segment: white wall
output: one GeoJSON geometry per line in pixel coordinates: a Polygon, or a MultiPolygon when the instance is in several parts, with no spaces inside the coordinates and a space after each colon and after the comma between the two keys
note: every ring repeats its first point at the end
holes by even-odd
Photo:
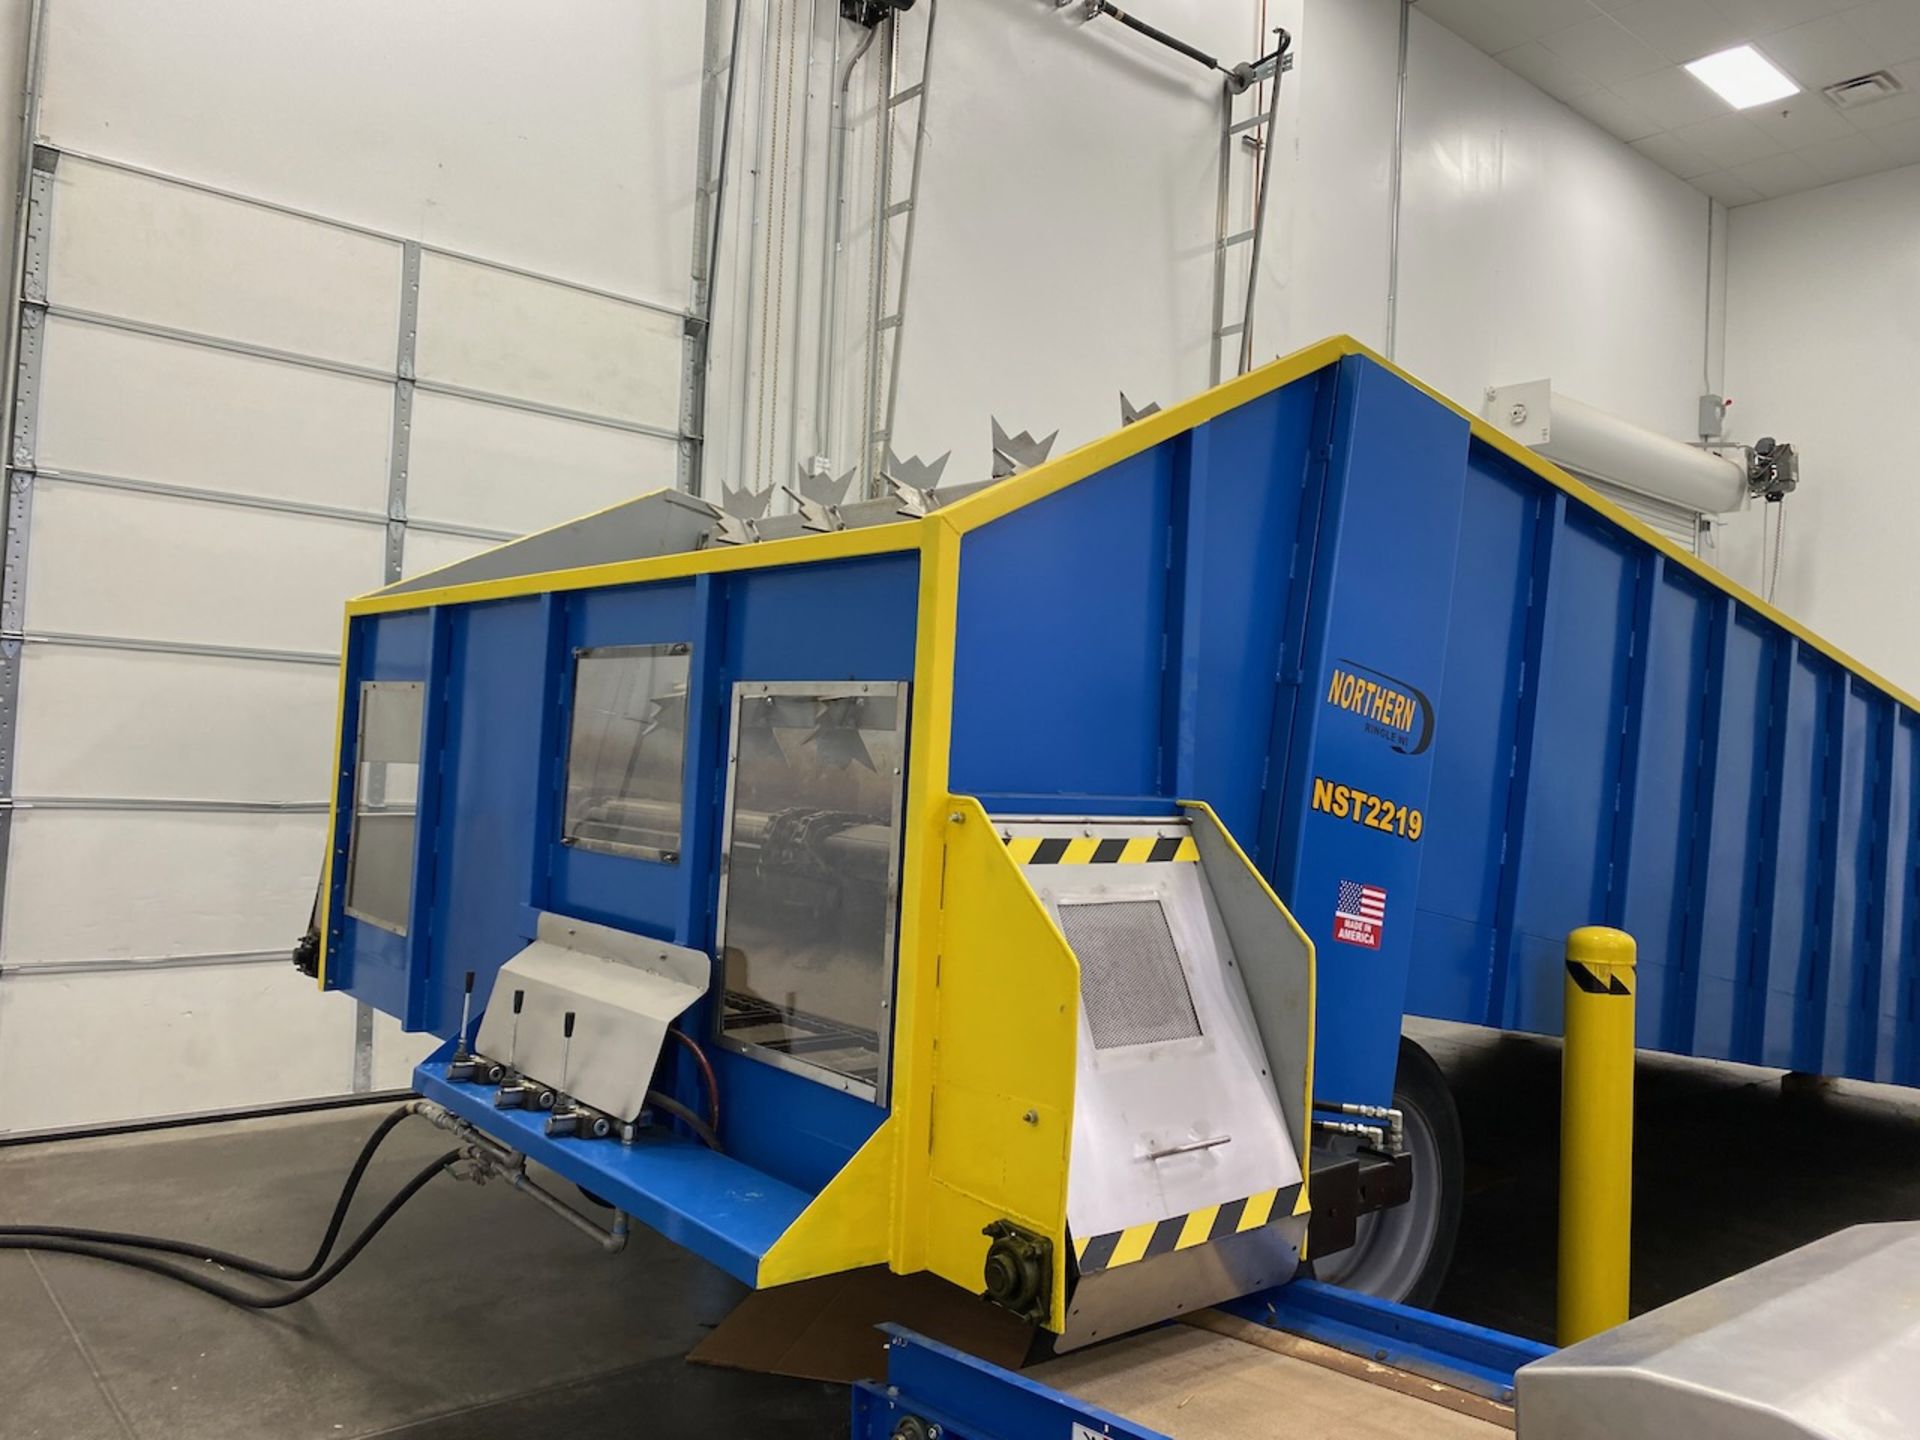
{"type": "MultiPolygon", "coordinates": [[[[403,239],[478,256],[494,269],[429,252],[424,258],[403,562],[412,573],[483,545],[460,529],[515,532],[671,479],[672,444],[618,427],[672,412],[676,324],[617,296],[681,305],[687,296],[703,5],[591,0],[531,9],[512,0],[350,0],[317,9],[224,0],[129,8],[120,0],[49,0],[41,136],[65,151],[55,191],[55,304],[326,358],[333,371],[56,316],[40,402],[43,470],[29,570],[29,631],[326,652],[337,638],[340,600],[378,580],[395,399],[394,356],[403,239]],[[207,186],[367,228],[373,235],[217,196],[207,186]],[[172,187],[74,157],[83,152],[195,182],[172,187]],[[98,476],[205,492],[198,499],[102,487],[98,476]]],[[[946,0],[939,22],[895,448],[950,460],[950,483],[987,476],[989,415],[1072,446],[1115,427],[1118,394],[1170,403],[1207,383],[1220,125],[1218,79],[1113,24],[1043,0],[946,0]]],[[[1398,307],[1400,360],[1472,406],[1484,385],[1548,374],[1578,396],[1674,434],[1688,433],[1704,355],[1707,205],[1691,190],[1414,13],[1398,307]]],[[[708,493],[789,482],[813,454],[832,94],[852,41],[829,0],[748,0],[710,397],[708,493]]],[[[351,1008],[274,967],[179,967],[0,975],[0,1127],[63,1124],[344,1089],[352,1053],[351,1008]]],[[[1300,65],[1285,83],[1254,353],[1258,361],[1337,331],[1385,341],[1398,0],[1141,0],[1146,17],[1234,61],[1263,49],[1262,18],[1295,31],[1300,65]]],[[[49,642],[28,646],[17,794],[310,803],[322,793],[331,674],[298,661],[156,654],[49,642]]],[[[1,960],[9,968],[271,949],[302,927],[319,846],[312,814],[47,811],[17,819],[1,960]]],[[[836,474],[858,460],[869,265],[882,251],[897,276],[901,233],[872,248],[878,65],[869,58],[851,89],[846,230],[828,453],[836,474]]],[[[1250,223],[1255,154],[1236,146],[1230,161],[1230,229],[1250,223]]],[[[381,1026],[378,1082],[403,1081],[413,1046],[381,1026]]],[[[902,22],[900,85],[916,79],[928,5],[902,22]]],[[[899,196],[911,155],[895,145],[899,196]]]]}
{"type": "MultiPolygon", "coordinates": [[[[1913,546],[1920,529],[1920,487],[1914,483],[1913,391],[1920,368],[1920,167],[1907,167],[1737,209],[1731,212],[1726,392],[1734,401],[1729,423],[1743,439],[1771,433],[1801,449],[1803,486],[1764,523],[1785,519],[1775,603],[1908,690],[1920,690],[1920,639],[1914,624],[1913,546]]],[[[1759,510],[1734,527],[1725,547],[1731,574],[1754,589],[1764,588],[1766,535],[1759,510]]]]}
{"type": "MultiPolygon", "coordinates": [[[[1584,401],[1677,438],[1693,439],[1709,330],[1706,313],[1709,200],[1425,16],[1411,13],[1400,245],[1396,360],[1476,412],[1486,386],[1546,377],[1584,401]]],[[[1398,0],[1310,0],[1303,35],[1300,187],[1294,195],[1293,339],[1302,342],[1339,328],[1378,348],[1385,339],[1398,0]]]]}
{"type": "MultiPolygon", "coordinates": [[[[621,296],[678,309],[688,294],[703,7],[587,0],[537,12],[505,0],[435,0],[399,8],[358,0],[314,10],[222,0],[134,8],[109,0],[46,0],[38,137],[61,152],[50,207],[49,317],[40,379],[14,798],[36,803],[13,814],[0,957],[0,1130],[67,1125],[343,1092],[369,1057],[374,1085],[403,1083],[422,1042],[379,1024],[370,1056],[356,1045],[354,1010],[275,959],[304,928],[321,857],[335,681],[330,665],[345,597],[380,585],[388,566],[387,489],[405,431],[406,571],[444,564],[487,543],[674,480],[676,445],[632,427],[677,424],[682,321],[621,296]],[[404,240],[421,243],[410,423],[398,423],[404,240]],[[265,654],[186,654],[223,645],[265,654]]],[[[25,4],[0,9],[0,68],[24,76],[25,4]]]]}

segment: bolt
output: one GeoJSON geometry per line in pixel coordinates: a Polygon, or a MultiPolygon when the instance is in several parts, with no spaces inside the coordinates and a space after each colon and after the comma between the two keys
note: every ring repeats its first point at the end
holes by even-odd
{"type": "Polygon", "coordinates": [[[1030,1126],[1037,1125],[1039,1117],[1036,1109],[1030,1108],[1024,1112],[1023,1119],[1030,1126]]]}

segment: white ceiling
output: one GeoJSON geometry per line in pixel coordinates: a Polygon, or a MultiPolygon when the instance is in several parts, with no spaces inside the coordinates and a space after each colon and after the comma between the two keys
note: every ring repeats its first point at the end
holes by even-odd
{"type": "Polygon", "coordinates": [[[1419,0],[1418,9],[1667,169],[1731,207],[1920,161],[1920,0],[1419,0]],[[1752,44],[1806,88],[1803,94],[1736,113],[1681,67],[1683,63],[1743,42],[1752,44]],[[1877,70],[1890,70],[1906,91],[1843,113],[1819,92],[1826,86],[1877,70]]]}

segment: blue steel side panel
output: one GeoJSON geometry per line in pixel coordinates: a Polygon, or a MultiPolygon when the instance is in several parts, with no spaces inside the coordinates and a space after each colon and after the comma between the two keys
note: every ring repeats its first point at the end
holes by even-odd
{"type": "Polygon", "coordinates": [[[1250,851],[1258,841],[1278,674],[1290,654],[1297,667],[1304,614],[1304,579],[1312,560],[1311,536],[1302,544],[1303,506],[1313,502],[1303,488],[1321,392],[1334,389],[1331,375],[1320,383],[1301,383],[1220,417],[1190,434],[1175,455],[1177,542],[1169,650],[1166,733],[1161,794],[1166,799],[1206,799],[1228,830],[1250,851]],[[1289,604],[1297,585],[1301,604],[1289,604]]]}
{"type": "Polygon", "coordinates": [[[965,538],[960,589],[952,784],[1003,811],[1155,814],[1174,798],[1204,798],[1251,851],[1256,847],[1281,668],[1298,665],[1306,577],[1313,557],[1311,499],[1303,488],[1330,371],[1250,403],[965,538]]]}
{"type": "MultiPolygon", "coordinates": [[[[611,646],[685,643],[695,647],[690,655],[690,693],[694,668],[709,674],[715,667],[700,640],[694,580],[580,593],[565,597],[566,639],[553,667],[560,678],[552,738],[544,749],[556,811],[543,831],[541,848],[551,907],[562,913],[682,943],[700,944],[683,938],[694,929],[682,884],[682,864],[603,853],[562,844],[567,742],[571,729],[574,656],[579,650],[611,646]]],[[[698,796],[704,792],[701,776],[690,765],[682,774],[682,844],[699,843],[698,796]]],[[[710,713],[695,707],[689,695],[689,717],[710,713]]]]}
{"type": "MultiPolygon", "coordinates": [[[[427,679],[430,734],[420,822],[424,924],[415,924],[409,962],[376,972],[389,983],[364,988],[353,977],[354,948],[398,939],[350,921],[340,928],[346,961],[332,978],[417,1028],[449,1037],[457,1026],[465,974],[475,973],[475,1020],[485,1010],[499,967],[526,943],[541,908],[664,937],[711,953],[714,941],[726,730],[735,680],[910,680],[913,676],[918,580],[917,556],[903,555],[495,602],[357,621],[349,675],[427,679]],[[573,649],[682,640],[693,645],[681,860],[672,864],[575,850],[560,843],[573,649]]],[[[825,1185],[884,1119],[885,1108],[731,1054],[713,1054],[722,1089],[722,1137],[734,1169],[756,1175],[771,1195],[806,1198],[825,1185]]],[[[635,1181],[609,1158],[631,1153],[619,1147],[588,1146],[555,1168],[605,1194],[635,1181]]],[[[667,1086],[686,1104],[707,1103],[693,1066],[675,1050],[667,1086]]],[[[691,1034],[706,1033],[713,1009],[704,1001],[685,1020],[691,1034]]],[[[509,1123],[485,1105],[472,1118],[496,1135],[509,1123]]]]}
{"type": "Polygon", "coordinates": [[[415,977],[416,1008],[401,1016],[408,1027],[448,1036],[458,1027],[465,973],[475,972],[473,1015],[478,1021],[499,967],[530,940],[529,878],[536,848],[542,749],[546,739],[544,687],[550,632],[547,603],[538,597],[449,610],[453,646],[443,696],[446,738],[439,762],[445,799],[431,838],[437,854],[430,956],[425,971],[415,977]]]}
{"type": "Polygon", "coordinates": [[[1868,1074],[1875,1080],[1912,1084],[1920,1082],[1920,976],[1912,959],[1920,953],[1920,902],[1916,902],[1915,883],[1920,874],[1920,805],[1915,804],[1916,784],[1920,782],[1920,717],[1901,709],[1892,720],[1888,742],[1887,851],[1882,861],[1885,902],[1880,928],[1882,958],[1875,1007],[1874,1053],[1868,1074]]]}
{"type": "Polygon", "coordinates": [[[1920,1002],[1920,716],[1522,467],[1476,442],[1471,448],[1435,751],[1437,757],[1407,1009],[1432,1016],[1552,1033],[1559,1030],[1563,936],[1581,923],[1621,924],[1640,941],[1639,1040],[1648,1047],[1824,1073],[1915,1083],[1920,1002]]]}
{"type": "Polygon", "coordinates": [[[1333,442],[1311,579],[1314,625],[1299,667],[1291,747],[1274,800],[1280,817],[1275,854],[1263,857],[1280,896],[1317,945],[1316,1095],[1333,1100],[1386,1103],[1390,1097],[1415,936],[1414,914],[1422,863],[1446,841],[1424,827],[1434,763],[1431,736],[1450,722],[1439,696],[1450,646],[1450,611],[1462,518],[1468,426],[1460,416],[1376,365],[1350,359],[1339,366],[1333,442]],[[1384,891],[1384,918],[1367,943],[1341,942],[1335,912],[1343,884],[1384,891]]]}
{"type": "Polygon", "coordinates": [[[959,585],[950,774],[956,792],[1060,797],[1061,808],[1071,809],[1073,796],[1152,796],[1159,792],[1164,635],[1169,581],[1173,446],[1161,445],[964,537],[959,585]]]}
{"type": "Polygon", "coordinates": [[[1607,923],[1626,929],[1638,942],[1637,1006],[1644,1041],[1668,1049],[1685,1049],[1692,1021],[1694,988],[1687,930],[1696,811],[1702,777],[1701,757],[1710,695],[1700,681],[1710,671],[1717,597],[1687,572],[1651,554],[1642,563],[1651,568],[1651,581],[1642,585],[1643,608],[1633,632],[1640,660],[1630,726],[1629,779],[1612,849],[1616,876],[1607,923]]]}
{"type": "Polygon", "coordinates": [[[1448,645],[1437,699],[1445,713],[1433,736],[1433,775],[1415,930],[1415,963],[1409,979],[1407,1011],[1417,1014],[1498,1024],[1493,978],[1500,886],[1519,714],[1517,687],[1524,672],[1529,629],[1527,598],[1533,581],[1536,538],[1546,497],[1529,476],[1475,446],[1466,477],[1450,627],[1459,640],[1448,645]]]}
{"type": "Polygon", "coordinates": [[[760,1259],[810,1202],[810,1193],[786,1185],[735,1159],[690,1140],[652,1134],[634,1143],[546,1136],[544,1114],[493,1108],[490,1088],[450,1082],[445,1076],[453,1045],[450,1041],[414,1071],[414,1083],[419,1092],[566,1179],[581,1186],[749,1285],[756,1283],[760,1259]]]}
{"type": "Polygon", "coordinates": [[[1719,694],[1718,722],[1708,731],[1713,779],[1711,799],[1702,808],[1702,843],[1697,847],[1696,882],[1700,903],[1696,922],[1698,966],[1691,1052],[1715,1058],[1735,1058],[1749,1054],[1741,1029],[1743,1004],[1766,877],[1760,856],[1767,823],[1769,739],[1773,706],[1773,676],[1784,650],[1784,641],[1724,600],[1715,622],[1720,661],[1714,673],[1719,694]]]}
{"type": "Polygon", "coordinates": [[[1522,735],[1524,773],[1529,781],[1516,826],[1510,827],[1511,927],[1502,955],[1505,1000],[1503,1025],[1551,1033],[1559,1029],[1564,975],[1565,915],[1606,916],[1611,834],[1620,782],[1629,669],[1625,636],[1630,633],[1641,569],[1624,533],[1580,511],[1554,505],[1551,568],[1535,656],[1532,728],[1522,735]]]}
{"type": "MultiPolygon", "coordinates": [[[[361,1000],[398,1016],[406,1008],[410,973],[431,925],[431,917],[416,904],[409,913],[408,935],[403,937],[344,913],[357,763],[355,755],[360,685],[366,681],[430,681],[435,633],[434,618],[426,612],[359,619],[349,630],[340,767],[335,777],[337,814],[329,905],[330,917],[326,988],[346,991],[361,1000]]],[[[431,840],[424,824],[416,828],[414,869],[418,896],[423,850],[431,840]]],[[[423,723],[423,761],[428,736],[423,723]]]]}

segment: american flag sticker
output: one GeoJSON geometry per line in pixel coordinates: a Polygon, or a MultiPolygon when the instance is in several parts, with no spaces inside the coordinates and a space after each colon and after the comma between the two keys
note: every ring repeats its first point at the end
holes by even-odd
{"type": "Polygon", "coordinates": [[[1333,935],[1336,941],[1371,949],[1378,949],[1388,893],[1381,887],[1343,880],[1338,885],[1333,935]]]}

